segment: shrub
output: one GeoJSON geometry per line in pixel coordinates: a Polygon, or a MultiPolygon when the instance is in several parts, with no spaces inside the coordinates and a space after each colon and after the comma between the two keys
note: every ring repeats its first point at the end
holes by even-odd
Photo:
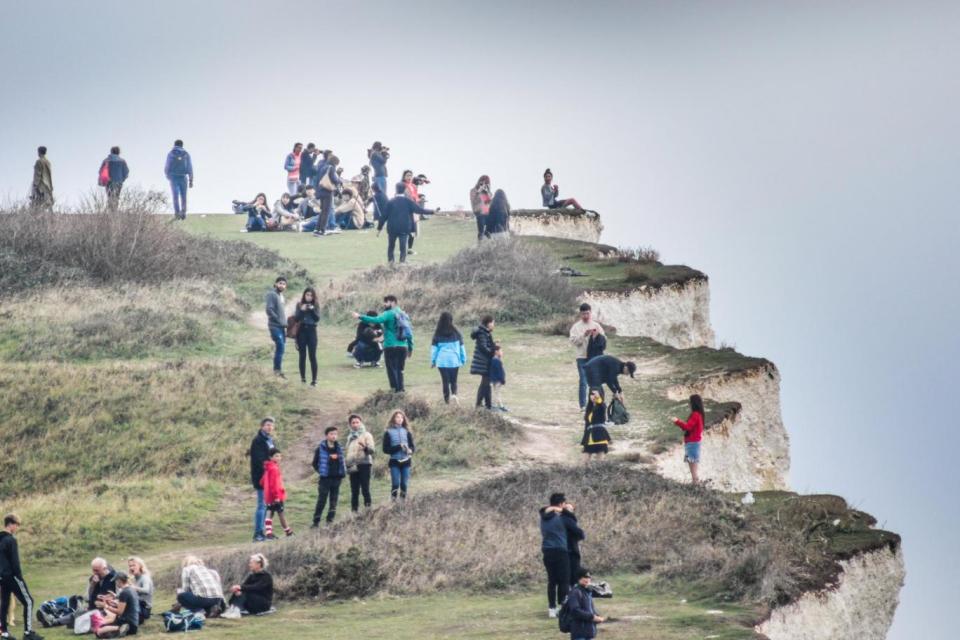
{"type": "Polygon", "coordinates": [[[290,597],[313,598],[340,598],[363,597],[373,594],[381,587],[385,578],[376,560],[356,547],[350,547],[345,551],[337,554],[335,558],[320,558],[316,561],[299,569],[290,581],[285,593],[290,597]]]}

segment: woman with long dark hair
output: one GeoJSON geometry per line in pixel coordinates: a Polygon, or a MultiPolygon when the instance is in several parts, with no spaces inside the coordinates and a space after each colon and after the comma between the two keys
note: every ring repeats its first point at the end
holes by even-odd
{"type": "Polygon", "coordinates": [[[392,414],[384,434],[382,442],[382,449],[384,453],[390,456],[389,465],[391,480],[391,500],[405,499],[407,495],[412,463],[412,456],[415,451],[413,436],[408,420],[404,412],[396,409],[392,414]]]}
{"type": "Polygon", "coordinates": [[[257,194],[251,202],[242,207],[242,211],[246,212],[248,216],[247,223],[244,231],[248,232],[267,231],[268,227],[267,223],[270,216],[271,211],[267,203],[267,197],[263,192],[257,194]]]}
{"type": "Polygon", "coordinates": [[[470,197],[471,207],[476,220],[478,235],[478,243],[484,236],[489,237],[489,232],[486,227],[492,196],[491,194],[490,179],[488,175],[481,175],[478,180],[474,188],[470,189],[470,197]]]}
{"type": "Polygon", "coordinates": [[[703,401],[700,395],[694,393],[690,398],[691,415],[686,422],[682,421],[675,417],[672,419],[675,425],[684,430],[684,460],[689,467],[693,484],[699,484],[698,468],[700,457],[701,440],[704,427],[704,408],[703,401]]]}
{"type": "Polygon", "coordinates": [[[459,405],[457,380],[459,368],[466,363],[466,353],[462,337],[454,324],[452,314],[448,311],[443,311],[439,318],[432,341],[431,360],[431,367],[435,367],[440,371],[443,395],[445,403],[449,404],[452,397],[455,404],[459,405]]]}
{"type": "Polygon", "coordinates": [[[498,189],[495,193],[490,203],[489,212],[487,218],[487,233],[492,234],[507,233],[509,230],[510,206],[505,193],[502,189],[498,189]]]}
{"type": "Polygon", "coordinates": [[[317,382],[318,364],[316,355],[318,343],[317,328],[320,318],[320,314],[316,292],[311,286],[304,290],[295,312],[295,318],[299,323],[299,328],[297,333],[296,342],[299,355],[299,370],[302,383],[306,383],[306,359],[309,354],[312,376],[310,385],[315,387],[317,382]]]}
{"type": "Polygon", "coordinates": [[[471,337],[475,342],[475,347],[470,369],[470,374],[482,376],[478,389],[476,403],[477,408],[483,406],[488,409],[492,409],[492,391],[490,379],[490,363],[493,357],[495,344],[492,333],[495,323],[493,316],[487,315],[482,318],[479,326],[471,333],[471,337]]]}

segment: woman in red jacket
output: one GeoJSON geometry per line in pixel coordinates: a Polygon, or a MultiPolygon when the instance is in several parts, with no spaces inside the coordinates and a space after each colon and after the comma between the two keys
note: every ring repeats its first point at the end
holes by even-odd
{"type": "Polygon", "coordinates": [[[279,514],[280,522],[287,536],[293,535],[292,528],[287,525],[284,513],[284,506],[286,495],[279,464],[282,459],[279,449],[273,448],[268,451],[269,458],[264,463],[264,472],[260,482],[264,493],[264,500],[269,512],[264,522],[264,536],[268,539],[275,539],[273,532],[273,519],[275,514],[279,514]]]}
{"type": "Polygon", "coordinates": [[[676,417],[672,418],[673,423],[684,431],[684,441],[685,461],[689,467],[693,484],[699,484],[698,471],[702,434],[704,426],[704,410],[702,397],[696,394],[690,396],[691,415],[686,422],[680,420],[676,417]]]}

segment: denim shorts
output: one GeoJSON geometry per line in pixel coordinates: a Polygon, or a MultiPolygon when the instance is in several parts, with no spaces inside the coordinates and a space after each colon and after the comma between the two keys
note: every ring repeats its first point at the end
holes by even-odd
{"type": "Polygon", "coordinates": [[[700,463],[700,454],[701,442],[684,443],[684,453],[685,451],[684,461],[688,463],[700,463]]]}

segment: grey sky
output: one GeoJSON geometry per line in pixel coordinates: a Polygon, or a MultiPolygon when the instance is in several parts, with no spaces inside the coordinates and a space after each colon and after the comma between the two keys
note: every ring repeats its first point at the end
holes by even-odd
{"type": "Polygon", "coordinates": [[[230,199],[264,191],[274,199],[283,187],[282,159],[295,139],[337,150],[349,174],[357,172],[371,140],[381,139],[393,148],[392,176],[408,167],[431,176],[430,204],[467,205],[467,191],[480,173],[489,173],[516,206],[536,205],[542,169],[551,166],[563,195],[575,196],[604,215],[609,243],[655,245],[667,261],[688,263],[710,274],[717,336],[745,352],[774,359],[783,373],[784,416],[792,438],[793,486],[800,491],[838,493],[904,536],[908,577],[892,638],[948,638],[954,626],[943,613],[960,598],[955,542],[960,524],[952,435],[960,312],[956,285],[960,150],[960,5],[947,3],[515,3],[365,3],[356,7],[315,2],[15,3],[0,4],[0,74],[7,90],[0,104],[0,198],[18,199],[27,193],[36,145],[49,146],[57,198],[70,203],[95,184],[97,165],[113,143],[122,146],[135,184],[163,189],[162,162],[174,138],[182,137],[193,155],[198,185],[190,194],[192,211],[226,211],[230,199]]]}

